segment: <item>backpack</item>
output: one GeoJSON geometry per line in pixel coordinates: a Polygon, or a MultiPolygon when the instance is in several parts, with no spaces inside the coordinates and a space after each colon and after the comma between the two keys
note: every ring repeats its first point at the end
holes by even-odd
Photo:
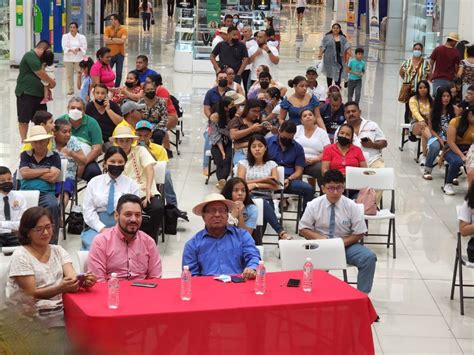
{"type": "Polygon", "coordinates": [[[175,96],[171,95],[170,94],[170,98],[175,109],[177,113],[178,118],[180,118],[183,116],[184,112],[183,108],[181,107],[180,102],[175,96]]]}
{"type": "Polygon", "coordinates": [[[359,192],[356,201],[356,203],[365,205],[364,206],[364,214],[367,215],[376,215],[377,213],[376,193],[374,189],[372,188],[362,188],[359,192]]]}
{"type": "Polygon", "coordinates": [[[67,232],[70,234],[80,235],[81,234],[83,230],[84,222],[83,215],[81,211],[71,211],[66,221],[67,227],[67,232]]]}

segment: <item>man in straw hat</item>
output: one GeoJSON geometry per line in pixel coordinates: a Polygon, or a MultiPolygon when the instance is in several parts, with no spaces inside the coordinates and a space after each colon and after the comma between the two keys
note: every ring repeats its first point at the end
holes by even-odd
{"type": "Polygon", "coordinates": [[[26,143],[31,143],[32,149],[21,153],[20,158],[19,171],[22,177],[21,182],[21,190],[40,190],[39,206],[49,209],[52,215],[54,226],[54,234],[51,243],[57,244],[58,240],[59,222],[59,207],[58,202],[55,196],[55,183],[59,178],[61,171],[61,161],[59,153],[47,150],[50,139],[54,136],[52,134],[48,134],[43,126],[38,125],[30,128],[27,137],[24,141],[26,143]]]}
{"type": "Polygon", "coordinates": [[[193,276],[219,275],[224,274],[230,275],[235,274],[241,274],[244,279],[253,279],[256,275],[256,269],[260,258],[258,249],[256,248],[254,240],[247,231],[227,224],[228,218],[228,212],[235,207],[234,202],[226,199],[220,194],[214,193],[205,197],[204,201],[200,203],[193,208],[193,213],[203,218],[205,224],[205,228],[199,232],[185,244],[182,262],[183,266],[187,265],[193,276]]]}
{"type": "Polygon", "coordinates": [[[449,86],[454,78],[458,70],[460,61],[461,59],[458,51],[455,47],[459,39],[459,35],[454,32],[450,32],[447,37],[446,43],[435,48],[430,57],[430,66],[432,69],[429,79],[433,85],[432,95],[435,96],[438,88],[440,87],[449,86]]]}

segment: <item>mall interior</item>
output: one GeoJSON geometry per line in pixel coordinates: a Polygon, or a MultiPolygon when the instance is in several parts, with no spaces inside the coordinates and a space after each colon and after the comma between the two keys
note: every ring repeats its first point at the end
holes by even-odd
{"type": "MultiPolygon", "coordinates": [[[[272,72],[272,78],[286,86],[289,79],[305,74],[308,67],[317,66],[319,45],[333,23],[339,23],[352,48],[363,47],[366,66],[360,102],[362,117],[377,122],[389,144],[383,151],[384,166],[393,168],[395,173],[395,202],[397,254],[393,259],[393,250],[383,245],[368,246],[377,256],[374,284],[369,298],[380,319],[371,325],[374,354],[474,354],[474,300],[464,299],[464,315],[460,314],[459,289],[450,297],[458,239],[459,224],[455,207],[462,205],[468,189],[467,175],[463,172],[452,196],[443,193],[444,167],[433,169],[432,180],[423,180],[423,167],[415,161],[418,147],[416,142],[406,142],[403,150],[399,149],[404,121],[405,105],[397,100],[402,82],[399,75],[400,66],[406,58],[411,58],[413,44],[419,42],[424,45],[424,55],[427,59],[436,47],[445,43],[448,34],[455,32],[467,43],[474,41],[474,0],[307,0],[302,23],[297,23],[297,9],[302,0],[262,0],[260,5],[249,2],[244,12],[255,30],[262,26],[264,17],[273,17],[280,59],[272,72]]],[[[0,73],[3,83],[0,87],[0,105],[3,117],[0,132],[0,166],[7,166],[14,172],[18,166],[21,142],[18,132],[15,90],[21,57],[40,39],[50,40],[55,56],[57,86],[53,90],[53,101],[48,102],[48,110],[56,118],[66,113],[69,99],[61,43],[61,38],[71,21],[79,23],[79,30],[87,39],[87,55],[95,60],[96,50],[103,46],[103,31],[111,14],[121,15],[128,33],[123,75],[134,69],[137,55],[147,55],[150,67],[162,75],[164,85],[179,101],[184,111],[179,155],[173,146],[173,157],[168,163],[180,209],[188,212],[189,222],[179,220],[177,235],[166,235],[165,241],[158,243],[164,279],[181,277],[184,244],[204,227],[202,217],[192,214],[191,210],[209,194],[218,192],[216,175],[211,176],[208,185],[203,174],[203,134],[207,127],[207,119],[202,112],[205,93],[215,85],[215,74],[209,59],[210,43],[202,43],[205,36],[216,32],[200,20],[201,15],[205,17],[211,0],[177,1],[173,16],[168,17],[166,0],[151,0],[155,19],[148,34],[143,31],[138,0],[0,0],[0,73]]],[[[276,237],[264,237],[275,244],[264,245],[263,258],[268,272],[281,272],[282,266],[276,237]]],[[[75,269],[80,270],[76,252],[81,248],[80,236],[71,234],[58,242],[71,256],[75,269]]],[[[217,21],[221,21],[224,14],[236,14],[242,1],[221,0],[217,21]]],[[[464,283],[474,283],[474,267],[463,267],[464,283]]],[[[369,230],[383,232],[388,224],[384,222],[371,222],[369,230]]],[[[294,222],[285,222],[285,226],[294,239],[302,239],[295,231],[294,222]]],[[[10,256],[0,255],[0,266],[7,269],[10,256]]],[[[356,280],[357,270],[348,268],[349,280],[356,280]]],[[[321,73],[318,79],[319,85],[326,86],[326,76],[321,73]]],[[[341,271],[330,271],[335,277],[342,279],[341,271]]],[[[347,92],[343,87],[342,94],[345,103],[347,92]]],[[[465,295],[474,292],[466,286],[465,295]]]]}

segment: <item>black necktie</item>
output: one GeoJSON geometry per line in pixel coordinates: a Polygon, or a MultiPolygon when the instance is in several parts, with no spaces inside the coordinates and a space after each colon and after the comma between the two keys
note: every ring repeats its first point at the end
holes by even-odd
{"type": "Polygon", "coordinates": [[[5,196],[3,197],[4,201],[4,212],[5,220],[10,221],[11,219],[10,206],[9,201],[9,197],[7,196],[5,196]]]}

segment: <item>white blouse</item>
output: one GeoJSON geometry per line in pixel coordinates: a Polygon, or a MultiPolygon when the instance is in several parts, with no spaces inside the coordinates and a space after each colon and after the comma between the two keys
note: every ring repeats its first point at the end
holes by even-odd
{"type": "Polygon", "coordinates": [[[304,129],[303,125],[297,126],[297,131],[293,139],[298,142],[303,148],[305,153],[305,158],[315,158],[321,154],[325,146],[330,144],[330,141],[326,131],[318,127],[316,129],[310,138],[305,137],[304,129]]]}
{"type": "Polygon", "coordinates": [[[73,37],[71,33],[67,33],[62,36],[62,45],[64,53],[64,57],[63,58],[64,62],[78,62],[82,61],[87,51],[87,42],[85,36],[79,33],[74,36],[73,37]],[[76,49],[77,48],[81,49],[77,54],[75,54],[69,50],[76,49]]]}
{"type": "Polygon", "coordinates": [[[272,169],[278,166],[275,162],[271,160],[266,162],[264,165],[256,166],[250,166],[248,160],[244,159],[240,161],[239,160],[239,164],[246,168],[246,174],[245,179],[246,181],[259,179],[271,176],[272,174],[272,169]]]}

